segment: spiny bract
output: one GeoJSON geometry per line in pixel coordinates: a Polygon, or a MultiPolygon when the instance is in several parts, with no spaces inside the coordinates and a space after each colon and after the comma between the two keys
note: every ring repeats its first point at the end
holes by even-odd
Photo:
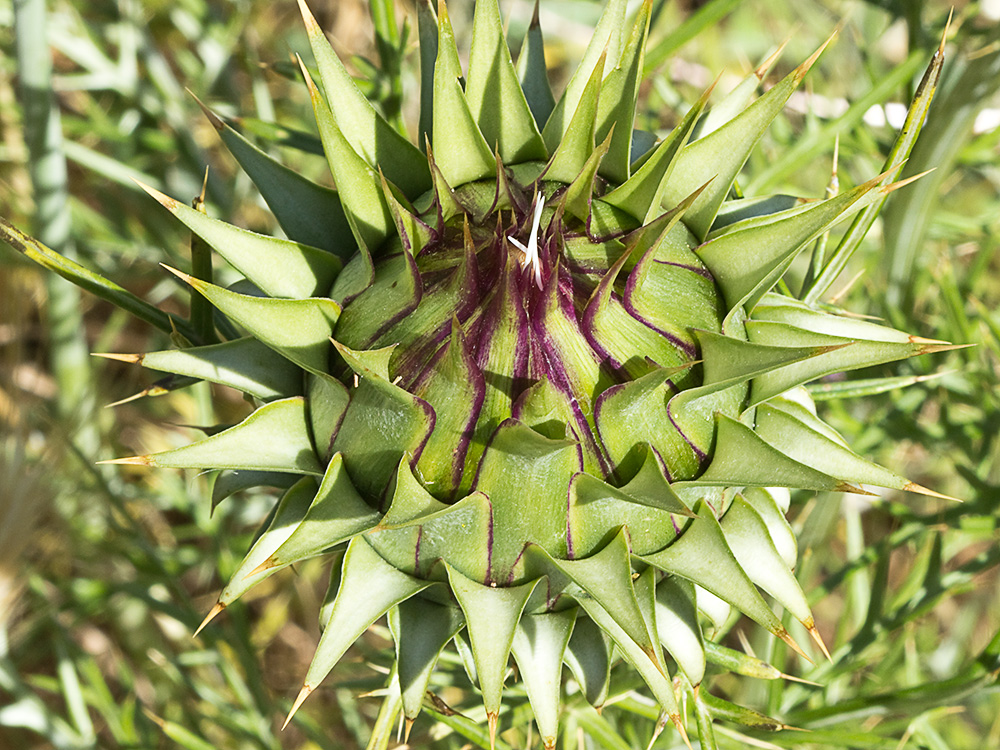
{"type": "Polygon", "coordinates": [[[247,278],[230,290],[178,272],[247,336],[179,350],[124,356],[154,369],[234,386],[258,404],[248,419],[191,446],[123,461],[165,467],[221,469],[213,501],[252,486],[288,488],[207,620],[275,571],[315,555],[333,557],[331,595],[320,616],[324,630],[295,709],[369,626],[385,614],[396,643],[395,682],[407,722],[418,716],[438,656],[451,639],[461,640],[495,734],[508,659],[513,654],[547,749],[557,740],[564,663],[587,701],[602,706],[615,654],[637,669],[667,718],[685,733],[671,669],[694,698],[699,723],[712,714],[698,688],[715,647],[703,636],[702,621],[721,625],[734,607],[800,651],[760,591],[773,597],[822,643],[792,569],[797,556],[783,488],[863,492],[861,484],[925,491],[857,455],[820,419],[798,386],[817,377],[941,349],[943,345],[816,307],[771,291],[800,249],[840,220],[878,201],[893,187],[887,174],[825,201],[731,199],[736,174],[820,52],[748,105],[767,64],[706,115],[707,93],[663,141],[633,129],[651,2],[626,26],[624,0],[610,0],[580,64],[557,103],[549,90],[537,14],[514,66],[495,0],[476,2],[469,68],[463,72],[447,11],[417,2],[423,83],[420,148],[391,128],[358,90],[303,2],[302,9],[319,72],[319,86],[303,66],[336,192],[286,170],[208,112],[233,154],[257,184],[290,240],[263,237],[223,223],[150,190],[159,201],[247,278]]]}

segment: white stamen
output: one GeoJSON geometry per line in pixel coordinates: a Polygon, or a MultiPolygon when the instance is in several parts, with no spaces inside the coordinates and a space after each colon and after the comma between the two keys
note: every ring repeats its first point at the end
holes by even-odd
{"type": "Polygon", "coordinates": [[[521,263],[522,269],[531,265],[536,285],[541,290],[543,286],[541,276],[541,264],[538,249],[538,233],[545,200],[543,195],[539,193],[536,198],[531,231],[527,247],[513,236],[508,236],[508,240],[524,253],[524,257],[521,263]]]}

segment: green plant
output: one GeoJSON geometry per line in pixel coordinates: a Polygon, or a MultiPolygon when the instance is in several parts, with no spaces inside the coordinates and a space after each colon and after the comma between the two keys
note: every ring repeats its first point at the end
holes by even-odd
{"type": "MultiPolygon", "coordinates": [[[[544,142],[551,120],[505,102],[501,118],[493,106],[512,90],[498,19],[486,16],[465,95],[480,92],[479,110],[468,114],[499,143],[497,160],[465,114],[453,52],[443,44],[435,79],[437,160],[432,166],[370,114],[312,28],[326,94],[356,104],[355,126],[331,117],[313,96],[345,212],[340,218],[332,194],[308,186],[254,153],[216,118],[216,124],[250,171],[262,167],[261,190],[292,180],[271,192],[272,206],[292,239],[338,252],[347,265],[312,249],[235,233],[162,196],[163,202],[271,298],[235,296],[209,284],[205,270],[187,279],[223,312],[308,374],[303,387],[298,371],[251,340],[139,357],[149,366],[197,378],[235,357],[234,375],[215,378],[266,402],[248,421],[189,450],[142,458],[141,464],[218,467],[242,472],[217,483],[217,496],[247,483],[247,470],[324,475],[319,490],[309,477],[294,484],[220,603],[226,604],[256,578],[363,533],[370,542],[353,541],[342,576],[386,575],[385,598],[367,613],[334,603],[328,615],[366,619],[347,629],[336,619],[307,684],[311,685],[362,629],[412,589],[440,590],[442,574],[414,563],[413,535],[462,534],[465,527],[521,526],[523,488],[506,482],[512,467],[523,463],[560,489],[544,494],[545,501],[571,495],[573,552],[555,537],[551,511],[500,538],[496,561],[489,546],[446,543],[440,549],[472,634],[470,672],[478,672],[493,725],[511,638],[546,740],[554,742],[556,694],[534,692],[530,683],[561,668],[517,655],[538,646],[525,632],[569,638],[573,615],[520,616],[522,608],[546,609],[551,597],[528,599],[539,576],[574,598],[586,614],[576,628],[607,654],[607,641],[587,623],[597,622],[646,678],[669,718],[680,721],[664,676],[653,613],[683,617],[696,643],[701,636],[687,578],[727,598],[791,640],[741,573],[734,588],[693,567],[692,559],[712,548],[702,543],[685,556],[701,532],[716,548],[713,566],[728,561],[741,533],[758,534],[735,558],[778,545],[788,566],[795,556],[771,491],[704,489],[777,484],[835,490],[850,480],[913,489],[907,481],[851,456],[803,404],[779,398],[786,389],[810,377],[936,349],[941,345],[808,308],[785,296],[766,294],[798,248],[843,216],[879,201],[888,189],[884,176],[824,203],[768,213],[788,202],[723,202],[746,154],[808,66],[801,68],[743,114],[731,98],[732,123],[684,148],[693,131],[713,130],[699,115],[702,102],[626,181],[631,166],[629,134],[645,32],[641,18],[626,45],[621,70],[600,81],[602,35],[591,47],[564,108],[565,131],[544,142]],[[499,330],[506,314],[522,314],[552,331],[575,316],[583,334],[557,334],[557,360],[584,351],[573,367],[544,365],[546,344],[523,352],[491,342],[484,369],[465,327],[481,318],[499,330]],[[642,304],[669,310],[670,336],[653,335],[621,313],[642,304]],[[475,417],[478,449],[456,469],[450,455],[475,417]],[[644,429],[633,426],[649,403],[665,403],[681,427],[664,430],[664,411],[644,429]],[[656,293],[655,262],[681,269],[670,294],[656,293]],[[419,335],[439,331],[449,342],[431,365],[419,335]],[[462,294],[477,274],[485,292],[461,313],[462,294]],[[764,458],[747,468],[722,460],[756,448],[764,458]],[[469,406],[494,393],[490,420],[469,406]],[[765,400],[756,413],[756,433],[736,418],[765,400]],[[444,312],[420,307],[435,293],[446,294],[444,312]],[[505,616],[483,619],[480,602],[495,602],[505,616]],[[641,555],[678,576],[660,581],[641,555]],[[286,260],[254,262],[254,246],[286,260]],[[329,363],[326,340],[332,333],[341,359],[329,363]],[[750,267],[734,254],[756,246],[776,253],[751,252],[750,267]],[[772,524],[765,534],[753,515],[762,509],[772,524]],[[426,369],[407,371],[400,362],[422,359],[426,369]],[[569,292],[559,287],[563,262],[567,268],[569,292]],[[400,343],[393,353],[360,350],[400,343]],[[575,311],[563,320],[555,298],[575,311]],[[823,450],[802,450],[806,439],[820,442],[823,450]],[[283,454],[264,462],[266,444],[283,454]],[[629,553],[642,576],[632,583],[629,553]],[[375,166],[385,167],[388,181],[376,181],[375,166]],[[702,349],[700,371],[693,361],[695,343],[702,349]],[[499,377],[478,382],[476,368],[499,377]],[[501,423],[516,410],[521,424],[501,423]],[[523,542],[541,542],[521,557],[523,542]],[[603,104],[615,87],[625,95],[603,104]],[[263,373],[248,369],[271,358],[263,373]],[[409,578],[387,568],[390,558],[409,578]],[[879,343],[849,343],[874,335],[879,343]],[[503,143],[510,124],[515,143],[503,143]]],[[[420,599],[393,609],[404,678],[403,712],[415,717],[426,684],[402,646],[437,610],[420,599]]],[[[764,583],[761,570],[745,564],[750,577],[812,625],[794,579],[764,583]]],[[[188,342],[208,343],[217,336],[211,320],[184,326],[128,301],[163,328],[177,327],[188,342]]],[[[705,663],[701,649],[666,644],[693,685],[705,663]]],[[[599,703],[607,678],[581,666],[576,678],[599,703]]],[[[453,607],[442,619],[441,646],[460,625],[453,607]]],[[[604,36],[614,37],[623,5],[615,4],[605,17],[604,36]]],[[[62,263],[9,229],[27,252],[62,263]]],[[[93,286],[119,301],[127,297],[96,279],[93,286]]],[[[702,695],[699,718],[714,712],[702,695]]],[[[920,119],[929,91],[913,110],[920,119]]],[[[439,37],[451,42],[443,18],[439,37]]]]}

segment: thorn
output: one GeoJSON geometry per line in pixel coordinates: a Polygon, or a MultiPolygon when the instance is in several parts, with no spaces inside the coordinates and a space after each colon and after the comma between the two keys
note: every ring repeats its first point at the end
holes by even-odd
{"type": "Polygon", "coordinates": [[[808,729],[785,724],[781,724],[779,728],[782,730],[787,730],[803,732],[811,733],[813,730],[808,729]]]}
{"type": "Polygon", "coordinates": [[[861,269],[852,277],[844,285],[841,289],[832,295],[829,301],[831,304],[835,304],[848,293],[853,286],[863,277],[865,270],[861,269]]]}
{"type": "Polygon", "coordinates": [[[199,195],[193,202],[193,207],[203,213],[205,212],[204,207],[206,198],[208,177],[209,177],[209,165],[206,164],[202,187],[199,195]]]}
{"type": "Polygon", "coordinates": [[[656,722],[651,739],[646,748],[646,750],[651,750],[665,727],[668,717],[668,713],[662,710],[656,722]]]}
{"type": "Polygon", "coordinates": [[[912,482],[907,482],[902,489],[908,491],[942,499],[954,501],[960,503],[965,501],[958,498],[940,493],[912,482]]]}
{"type": "Polygon", "coordinates": [[[799,677],[783,673],[779,673],[780,677],[787,680],[809,685],[819,687],[825,687],[820,683],[812,681],[799,677]]]}
{"type": "Polygon", "coordinates": [[[490,746],[491,750],[495,750],[495,746],[498,720],[498,713],[488,711],[487,716],[490,740],[490,746]]]}
{"type": "Polygon", "coordinates": [[[192,286],[196,286],[200,283],[205,283],[183,272],[173,268],[163,263],[159,263],[162,267],[192,286]]]}
{"type": "Polygon", "coordinates": [[[881,192],[887,195],[933,172],[937,168],[932,168],[923,172],[900,181],[889,184],[880,188],[881,192]]]}
{"type": "Polygon", "coordinates": [[[253,576],[264,572],[279,565],[275,559],[274,554],[267,559],[245,575],[242,580],[245,580],[253,576]]]}
{"type": "Polygon", "coordinates": [[[163,395],[169,392],[168,389],[153,385],[133,395],[108,404],[103,408],[113,408],[139,399],[146,396],[156,396],[163,395]]]}
{"type": "Polygon", "coordinates": [[[322,31],[304,0],[298,0],[299,9],[306,27],[307,33],[312,34],[318,31],[322,34],[322,31]]]}
{"type": "Polygon", "coordinates": [[[759,65],[754,71],[755,76],[762,82],[767,73],[774,65],[777,61],[790,41],[791,37],[785,39],[778,48],[759,65]]]}
{"type": "Polygon", "coordinates": [[[171,212],[175,212],[179,202],[150,186],[134,178],[131,178],[133,182],[171,212]]]}
{"type": "Polygon", "coordinates": [[[212,126],[218,131],[222,131],[226,126],[223,120],[220,118],[211,110],[189,89],[185,89],[190,96],[192,96],[212,126]]]}
{"type": "Polygon", "coordinates": [[[205,627],[219,614],[225,609],[226,605],[218,601],[211,609],[197,628],[192,635],[192,638],[196,638],[205,627]]]}
{"type": "Polygon", "coordinates": [[[119,458],[99,461],[96,463],[101,464],[135,465],[146,466],[154,466],[156,465],[151,456],[135,456],[131,457],[119,458]]]}
{"type": "Polygon", "coordinates": [[[415,719],[409,717],[405,717],[404,720],[403,743],[408,744],[409,737],[412,729],[413,724],[415,723],[415,719]]]}
{"type": "Polygon", "coordinates": [[[938,48],[936,54],[943,56],[945,45],[953,18],[954,10],[954,5],[949,9],[949,14],[941,40],[938,48]]]}
{"type": "Polygon", "coordinates": [[[974,343],[970,344],[936,344],[922,345],[918,354],[936,353],[962,349],[978,346],[974,343]]]}
{"type": "Polygon", "coordinates": [[[689,750],[693,750],[691,743],[679,714],[670,714],[670,718],[685,744],[689,750]]]}
{"type": "Polygon", "coordinates": [[[294,715],[306,699],[310,695],[314,688],[307,684],[303,686],[295,700],[289,713],[281,727],[282,732],[286,728],[294,715]]]}
{"type": "Polygon", "coordinates": [[[782,627],[779,632],[774,633],[799,655],[811,664],[816,664],[795,641],[787,631],[782,627]]]}
{"type": "Polygon", "coordinates": [[[813,625],[807,628],[810,635],[822,651],[828,661],[832,662],[832,659],[827,647],[821,635],[815,625],[813,625]]]}
{"type": "Polygon", "coordinates": [[[952,342],[927,338],[912,335],[908,337],[910,343],[921,344],[944,345],[951,345],[952,342]]]}
{"type": "Polygon", "coordinates": [[[91,356],[99,357],[112,360],[124,362],[132,364],[141,364],[145,355],[143,354],[102,353],[91,353],[91,356]]]}
{"type": "Polygon", "coordinates": [[[841,481],[836,486],[833,491],[842,492],[866,496],[876,497],[880,497],[877,493],[871,492],[861,487],[845,481],[841,481]]]}
{"type": "Polygon", "coordinates": [[[831,34],[813,54],[794,71],[796,82],[801,81],[818,59],[826,48],[842,30],[844,24],[840,23],[831,34]]]}

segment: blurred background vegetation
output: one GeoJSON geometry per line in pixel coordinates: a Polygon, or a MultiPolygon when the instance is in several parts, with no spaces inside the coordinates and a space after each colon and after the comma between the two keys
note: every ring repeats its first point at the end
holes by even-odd
{"type": "MultiPolygon", "coordinates": [[[[96,466],[96,460],[159,450],[190,441],[191,426],[246,413],[240,397],[201,385],[174,390],[138,368],[87,356],[88,351],[139,352],[168,347],[168,337],[42,270],[4,246],[0,250],[0,748],[360,748],[366,745],[380,701],[355,695],[385,684],[387,632],[375,628],[282,734],[277,729],[311,657],[323,595],[321,560],[271,578],[192,641],[191,633],[240,559],[273,497],[245,493],[212,510],[210,475],[96,466]],[[145,391],[149,397],[103,407],[145,391]]],[[[864,454],[964,503],[891,493],[876,501],[830,494],[795,496],[791,515],[801,540],[799,574],[834,658],[815,667],[794,658],[755,629],[735,622],[725,643],[820,685],[717,675],[715,691],[808,733],[723,721],[716,733],[721,748],[1000,748],[999,640],[1000,382],[1000,2],[956,2],[944,78],[906,173],[935,172],[891,198],[885,214],[830,290],[850,309],[932,338],[976,345],[822,383],[813,389],[827,418],[864,454]],[[868,383],[891,375],[906,390],[868,383]]],[[[306,92],[294,76],[290,55],[309,49],[293,0],[19,0],[0,7],[0,215],[164,309],[186,316],[187,295],[157,264],[188,268],[190,238],[132,182],[133,177],[186,201],[199,194],[206,166],[208,213],[260,231],[277,230],[249,180],[236,168],[187,89],[287,163],[316,179],[327,180],[313,133],[306,92]]],[[[789,71],[843,22],[844,28],[748,164],[741,182],[746,195],[777,191],[819,197],[830,183],[835,140],[842,189],[879,172],[915,86],[941,37],[950,3],[933,0],[848,0],[656,2],[642,115],[644,126],[664,132],[722,69],[721,91],[731,87],[782,41],[789,40],[771,80],[789,71]]],[[[406,34],[406,4],[373,24],[368,0],[312,0],[310,5],[367,92],[393,121],[415,130],[415,33],[406,34]]],[[[571,697],[567,705],[565,748],[646,748],[657,710],[624,670],[613,681],[613,702],[600,716],[571,697]]],[[[556,82],[580,54],[601,7],[590,0],[544,0],[541,18],[556,82]]],[[[458,749],[485,743],[485,730],[473,721],[438,714],[417,721],[410,744],[458,749]]],[[[456,656],[434,684],[439,696],[474,720],[480,717],[456,656]]],[[[512,689],[502,724],[502,747],[533,747],[527,702],[512,689]]],[[[502,2],[518,41],[532,12],[529,3],[502,2]]],[[[472,2],[452,0],[460,40],[471,19],[472,2]]],[[[655,747],[679,747],[678,736],[666,731],[655,747]]],[[[785,280],[797,291],[805,264],[785,280]]]]}

